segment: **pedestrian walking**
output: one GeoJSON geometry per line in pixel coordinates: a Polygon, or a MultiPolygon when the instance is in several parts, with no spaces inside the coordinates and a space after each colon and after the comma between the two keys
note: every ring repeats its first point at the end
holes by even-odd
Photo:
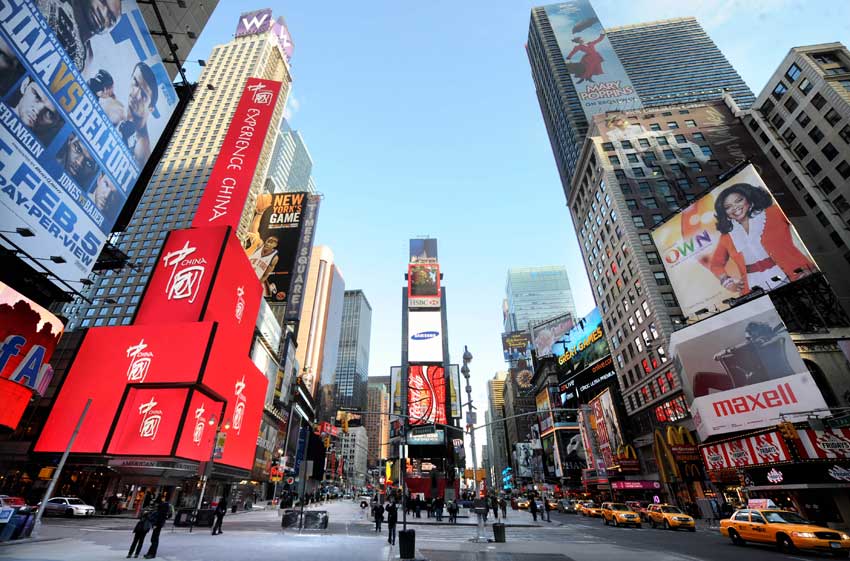
{"type": "Polygon", "coordinates": [[[157,498],[155,509],[152,520],[153,530],[151,536],[150,545],[148,551],[144,557],[147,559],[155,558],[157,554],[160,534],[162,529],[170,515],[170,504],[161,498],[157,498]]]}
{"type": "Polygon", "coordinates": [[[449,523],[454,525],[455,521],[455,503],[453,500],[449,500],[446,505],[446,509],[448,513],[449,517],[449,523]]]}
{"type": "Polygon", "coordinates": [[[376,533],[380,533],[385,509],[382,504],[377,504],[374,508],[373,512],[374,516],[376,529],[375,528],[376,533]]]}
{"type": "Polygon", "coordinates": [[[500,497],[498,502],[501,512],[502,518],[506,520],[507,503],[504,497],[500,497]]]}
{"type": "Polygon", "coordinates": [[[533,520],[535,523],[537,520],[538,508],[536,502],[536,498],[532,497],[530,498],[529,509],[530,513],[532,514],[533,520]]]}
{"type": "Polygon", "coordinates": [[[398,510],[396,504],[393,502],[388,503],[386,508],[388,532],[388,543],[394,546],[396,539],[396,528],[398,517],[398,510]]]}
{"type": "Polygon", "coordinates": [[[144,542],[145,537],[152,526],[151,519],[150,521],[151,512],[143,512],[136,524],[133,530],[134,537],[128,553],[127,558],[133,557],[138,558],[144,542]]]}
{"type": "Polygon", "coordinates": [[[227,501],[225,497],[222,497],[218,503],[214,512],[214,523],[212,529],[212,535],[215,535],[223,533],[221,529],[222,525],[223,519],[225,515],[227,507],[227,501]]]}
{"type": "Polygon", "coordinates": [[[414,500],[414,512],[416,519],[421,518],[421,513],[422,503],[421,499],[417,496],[414,500]]]}
{"type": "Polygon", "coordinates": [[[442,522],[444,507],[444,502],[441,496],[435,499],[435,504],[436,518],[438,522],[442,522]]]}
{"type": "Polygon", "coordinates": [[[497,520],[499,516],[498,507],[498,503],[495,497],[491,495],[489,499],[489,501],[490,505],[489,505],[493,512],[494,520],[497,520]]]}
{"type": "Polygon", "coordinates": [[[550,512],[551,510],[548,498],[544,496],[543,500],[544,510],[546,515],[546,519],[547,523],[551,523],[550,516],[550,512]]]}

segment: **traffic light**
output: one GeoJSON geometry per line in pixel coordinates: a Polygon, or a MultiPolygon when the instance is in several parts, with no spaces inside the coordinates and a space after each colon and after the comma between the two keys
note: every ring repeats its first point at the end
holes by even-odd
{"type": "Polygon", "coordinates": [[[779,428],[780,432],[786,439],[791,440],[799,439],[797,431],[793,423],[788,421],[784,421],[779,424],[779,428]]]}

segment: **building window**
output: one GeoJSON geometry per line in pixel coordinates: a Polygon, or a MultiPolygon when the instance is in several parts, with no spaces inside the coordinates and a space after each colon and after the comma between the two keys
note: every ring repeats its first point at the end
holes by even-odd
{"type": "Polygon", "coordinates": [[[659,208],[656,200],[652,197],[647,197],[649,198],[643,198],[642,201],[643,205],[647,208],[651,209],[655,209],[659,208]]]}
{"type": "Polygon", "coordinates": [[[826,105],[826,100],[821,94],[817,93],[812,97],[811,103],[816,109],[820,110],[826,105]]]}
{"type": "Polygon", "coordinates": [[[634,225],[638,228],[644,228],[645,226],[644,220],[642,216],[638,215],[637,215],[632,216],[632,217],[634,225]]]}
{"type": "Polygon", "coordinates": [[[788,89],[786,85],[781,81],[775,86],[772,92],[773,97],[778,100],[786,93],[788,89]]]}
{"type": "Polygon", "coordinates": [[[793,97],[789,97],[784,104],[785,108],[790,112],[788,113],[793,113],[799,105],[798,101],[793,97]]]}
{"type": "Polygon", "coordinates": [[[626,201],[628,209],[633,210],[637,210],[638,208],[638,204],[636,200],[630,199],[626,199],[626,201]]]}
{"type": "Polygon", "coordinates": [[[664,303],[667,307],[678,307],[678,303],[673,293],[665,293],[660,294],[662,295],[662,299],[664,303]]]}
{"type": "MultiPolygon", "coordinates": [[[[778,150],[775,146],[771,146],[769,150],[770,154],[775,158],[779,158],[780,154],[778,150]]],[[[781,163],[785,163],[784,161],[781,163]]]]}
{"type": "Polygon", "coordinates": [[[695,120],[690,119],[686,119],[685,122],[686,127],[692,128],[697,126],[695,120]]]}
{"type": "Polygon", "coordinates": [[[811,82],[806,78],[804,77],[800,82],[798,86],[800,90],[801,90],[803,94],[808,94],[811,90],[813,86],[811,82]]]}
{"type": "Polygon", "coordinates": [[[841,116],[839,114],[834,108],[830,108],[828,112],[824,115],[824,119],[832,126],[834,126],[841,120],[841,116]]]}
{"type": "Polygon", "coordinates": [[[673,150],[671,149],[663,149],[663,154],[666,159],[675,159],[675,155],[673,150]]]}
{"type": "Polygon", "coordinates": [[[822,132],[816,125],[808,133],[809,137],[816,143],[818,143],[822,140],[824,136],[822,132]]]}
{"type": "Polygon", "coordinates": [[[811,121],[811,120],[805,112],[802,111],[797,115],[796,120],[800,126],[805,128],[811,121]]]}
{"type": "MultiPolygon", "coordinates": [[[[658,136],[657,141],[660,146],[664,146],[669,145],[669,143],[666,137],[659,137],[658,136]]],[[[659,129],[657,130],[660,130],[660,126],[659,129]]]]}
{"type": "Polygon", "coordinates": [[[831,161],[838,155],[838,151],[831,143],[827,143],[822,149],[822,153],[826,156],[829,161],[831,161]]]}
{"type": "Polygon", "coordinates": [[[639,167],[632,167],[631,169],[634,176],[637,177],[645,177],[645,172],[643,168],[639,167]]]}
{"type": "Polygon", "coordinates": [[[801,73],[801,69],[793,62],[786,72],[785,75],[789,82],[793,83],[798,78],[801,73]]]}
{"type": "Polygon", "coordinates": [[[845,160],[836,165],[836,169],[841,176],[845,179],[850,178],[850,164],[845,160]]]}
{"type": "Polygon", "coordinates": [[[835,185],[828,177],[824,177],[819,183],[819,187],[825,194],[829,194],[835,190],[835,185]]]}
{"type": "Polygon", "coordinates": [[[633,163],[639,163],[639,160],[637,154],[633,153],[629,153],[628,155],[627,153],[627,158],[628,162],[633,163]]]}
{"type": "Polygon", "coordinates": [[[836,209],[839,213],[844,213],[850,210],[850,205],[843,195],[839,195],[836,199],[833,200],[833,203],[836,209]]]}
{"type": "Polygon", "coordinates": [[[667,125],[669,129],[678,129],[679,127],[677,122],[673,121],[669,122],[667,122],[667,125]]]}
{"type": "Polygon", "coordinates": [[[653,131],[661,131],[662,129],[660,124],[656,123],[652,123],[651,125],[650,123],[650,130],[653,131]]]}
{"type": "Polygon", "coordinates": [[[650,143],[648,139],[641,138],[638,141],[641,148],[648,148],[650,147],[650,143]]]}
{"type": "Polygon", "coordinates": [[[813,177],[818,175],[822,170],[821,166],[817,162],[813,157],[805,166],[806,168],[813,177]]]}
{"type": "Polygon", "coordinates": [[[789,126],[782,134],[783,138],[786,140],[789,145],[792,144],[795,139],[796,139],[796,135],[793,130],[789,126]]]}
{"type": "Polygon", "coordinates": [[[654,277],[657,285],[662,286],[670,285],[666,275],[663,271],[657,271],[652,273],[654,277]]]}
{"type": "Polygon", "coordinates": [[[645,254],[650,265],[661,265],[660,255],[655,251],[649,251],[645,254]]]}
{"type": "Polygon", "coordinates": [[[642,245],[647,246],[652,246],[654,245],[650,235],[645,233],[642,233],[638,235],[642,245]]]}
{"type": "Polygon", "coordinates": [[[706,189],[710,186],[710,182],[708,178],[704,176],[700,176],[696,178],[697,185],[702,189],[706,189]]]}
{"type": "Polygon", "coordinates": [[[609,155],[608,158],[612,166],[619,166],[620,164],[620,160],[618,156],[613,155],[609,155]]]}
{"type": "Polygon", "coordinates": [[[850,144],[850,125],[845,125],[839,133],[839,135],[846,143],[850,144]]]}
{"type": "Polygon", "coordinates": [[[794,149],[795,154],[801,159],[804,159],[808,154],[808,149],[802,144],[804,143],[799,143],[794,149]]]}
{"type": "Polygon", "coordinates": [[[704,141],[705,139],[704,134],[700,132],[694,132],[692,136],[695,141],[704,141]]]}
{"type": "Polygon", "coordinates": [[[778,113],[772,117],[771,122],[777,130],[782,128],[783,127],[785,122],[781,115],[778,113]]]}
{"type": "Polygon", "coordinates": [[[612,151],[615,149],[613,143],[611,142],[607,142],[602,144],[602,149],[606,151],[612,151]]]}

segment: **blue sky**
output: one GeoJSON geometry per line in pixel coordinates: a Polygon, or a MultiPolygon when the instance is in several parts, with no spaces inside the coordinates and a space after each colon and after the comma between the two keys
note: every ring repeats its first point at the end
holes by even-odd
{"type": "MultiPolygon", "coordinates": [[[[386,375],[399,362],[401,303],[409,237],[428,234],[439,239],[439,251],[448,301],[450,349],[453,362],[459,362],[465,344],[470,346],[474,395],[482,421],[486,402],[485,380],[504,367],[500,343],[502,298],[508,266],[563,264],[568,268],[578,312],[587,313],[594,305],[536,98],[524,47],[532,2],[518,0],[398,2],[270,2],[266,0],[221,0],[188,59],[207,58],[213,46],[231,40],[239,13],[270,6],[286,18],[295,46],[292,63],[294,80],[289,110],[293,127],[301,131],[314,160],[314,177],[325,198],[320,213],[316,242],[332,247],[348,288],[363,288],[373,307],[370,375],[386,375]]],[[[792,46],[844,40],[850,38],[850,3],[845,0],[593,0],[593,5],[605,27],[695,15],[756,94],[792,46]]]]}

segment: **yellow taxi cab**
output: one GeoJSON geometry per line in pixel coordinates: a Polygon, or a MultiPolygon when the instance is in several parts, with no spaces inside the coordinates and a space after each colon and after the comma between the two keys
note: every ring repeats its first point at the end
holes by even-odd
{"type": "Polygon", "coordinates": [[[623,503],[617,503],[607,502],[602,504],[601,509],[601,514],[604,524],[608,525],[612,523],[616,527],[627,525],[633,525],[638,528],[642,526],[639,514],[633,511],[623,503]]]}
{"type": "Polygon", "coordinates": [[[734,544],[743,545],[747,542],[775,544],[781,551],[790,552],[797,549],[815,551],[830,552],[837,557],[847,558],[850,554],[850,535],[844,532],[813,524],[794,512],[775,509],[739,509],[731,517],[720,522],[720,531],[723,536],[729,537],[734,544]]]}
{"type": "Polygon", "coordinates": [[[528,509],[530,504],[530,502],[528,498],[524,497],[519,497],[516,502],[518,510],[519,509],[528,509]]]}
{"type": "Polygon", "coordinates": [[[581,515],[587,517],[601,517],[601,507],[596,505],[592,500],[587,502],[583,503],[581,510],[581,515]]]}
{"type": "Polygon", "coordinates": [[[694,519],[675,506],[664,504],[652,504],[647,509],[647,518],[653,528],[661,526],[665,529],[677,530],[678,529],[686,529],[692,532],[696,531],[694,519]]]}

